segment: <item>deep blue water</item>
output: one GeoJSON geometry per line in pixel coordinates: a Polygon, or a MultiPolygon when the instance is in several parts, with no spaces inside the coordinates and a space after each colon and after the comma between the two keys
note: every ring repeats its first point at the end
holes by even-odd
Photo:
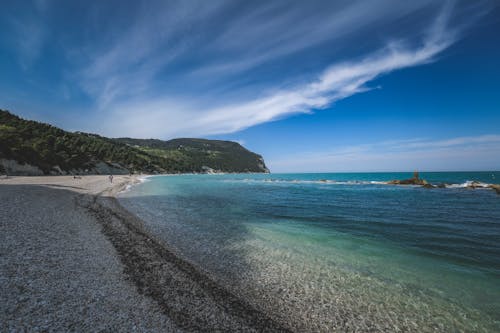
{"type": "Polygon", "coordinates": [[[447,183],[447,188],[426,189],[421,187],[385,185],[382,181],[411,178],[409,173],[271,174],[154,176],[121,195],[121,201],[145,220],[150,229],[187,258],[222,279],[230,280],[234,287],[259,295],[259,288],[271,295],[283,285],[296,300],[280,305],[284,309],[309,311],[321,317],[336,318],[339,306],[356,313],[372,306],[377,309],[359,327],[372,327],[373,322],[382,321],[396,325],[412,325],[393,322],[413,317],[414,325],[428,325],[450,331],[461,330],[494,331],[500,327],[500,196],[490,189],[469,189],[464,187],[467,181],[500,183],[500,172],[459,172],[453,173],[421,173],[421,177],[434,184],[447,183]],[[336,305],[336,310],[326,310],[313,304],[319,300],[336,305]],[[346,289],[351,292],[339,298],[346,289]]]}

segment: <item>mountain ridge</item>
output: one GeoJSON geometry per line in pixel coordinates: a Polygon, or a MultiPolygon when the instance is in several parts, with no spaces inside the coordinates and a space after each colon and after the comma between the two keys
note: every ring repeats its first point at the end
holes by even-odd
{"type": "Polygon", "coordinates": [[[0,108],[0,173],[7,173],[11,175],[107,174],[145,173],[154,174],[193,173],[243,173],[247,172],[264,173],[269,172],[261,155],[250,151],[236,142],[193,138],[181,138],[169,140],[122,138],[109,138],[96,134],[81,132],[70,132],[45,123],[24,119],[0,108]]]}

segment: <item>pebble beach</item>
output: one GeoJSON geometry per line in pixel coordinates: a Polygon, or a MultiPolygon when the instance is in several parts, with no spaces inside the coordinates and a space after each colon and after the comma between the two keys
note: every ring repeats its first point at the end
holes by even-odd
{"type": "Polygon", "coordinates": [[[166,247],[145,232],[139,219],[119,205],[114,196],[128,185],[138,181],[135,176],[115,176],[111,184],[107,176],[86,176],[79,178],[68,176],[14,177],[0,180],[0,298],[0,332],[25,331],[138,331],[142,332],[165,331],[169,332],[214,330],[239,331],[289,331],[290,327],[284,327],[227,291],[194,266],[176,256],[166,247]]]}

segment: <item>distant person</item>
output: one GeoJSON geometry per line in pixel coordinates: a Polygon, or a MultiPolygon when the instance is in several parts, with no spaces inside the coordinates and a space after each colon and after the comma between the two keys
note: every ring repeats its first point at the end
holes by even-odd
{"type": "Polygon", "coordinates": [[[113,175],[109,175],[110,184],[111,183],[113,182],[113,175]]]}

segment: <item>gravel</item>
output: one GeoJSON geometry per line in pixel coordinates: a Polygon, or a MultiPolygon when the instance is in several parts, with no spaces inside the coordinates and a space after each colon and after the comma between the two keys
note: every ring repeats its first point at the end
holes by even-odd
{"type": "Polygon", "coordinates": [[[136,178],[116,175],[111,185],[106,176],[85,176],[80,179],[64,176],[54,177],[18,177],[0,180],[0,332],[34,331],[55,332],[65,331],[176,332],[181,331],[280,332],[293,330],[284,323],[279,323],[231,293],[198,268],[177,256],[165,245],[144,231],[141,220],[121,207],[113,196],[136,178]]]}
{"type": "Polygon", "coordinates": [[[120,331],[135,332],[179,331],[153,300],[138,293],[134,285],[123,273],[124,267],[111,244],[101,232],[102,228],[87,210],[76,204],[77,193],[61,187],[53,188],[37,185],[9,185],[1,184],[0,192],[0,332],[32,331],[120,331]]]}

